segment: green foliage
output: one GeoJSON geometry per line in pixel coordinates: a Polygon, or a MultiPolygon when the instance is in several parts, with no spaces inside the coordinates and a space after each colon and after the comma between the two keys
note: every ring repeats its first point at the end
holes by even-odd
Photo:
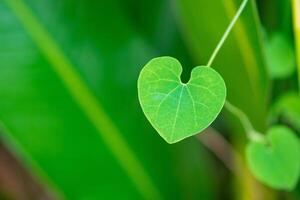
{"type": "Polygon", "coordinates": [[[144,112],[147,117],[153,126],[164,139],[169,143],[175,143],[187,137],[197,134],[210,125],[215,119],[220,112],[225,102],[226,94],[226,86],[221,76],[216,71],[209,67],[203,66],[199,66],[193,69],[190,80],[186,83],[181,82],[180,77],[182,70],[181,64],[175,59],[171,57],[160,57],[152,60],[144,67],[140,74],[138,82],[139,99],[144,112]]]}
{"type": "MultiPolygon", "coordinates": [[[[117,0],[86,1],[66,0],[0,0],[0,137],[43,184],[51,189],[58,199],[209,199],[232,198],[232,191],[237,192],[236,199],[254,199],[258,196],[265,200],[274,199],[278,192],[266,191],[251,178],[248,167],[259,181],[276,189],[292,190],[296,185],[299,175],[299,139],[290,129],[275,124],[284,124],[300,132],[300,106],[299,95],[287,93],[296,89],[295,64],[295,51],[292,36],[290,2],[278,0],[271,3],[266,0],[258,1],[263,8],[260,17],[269,24],[260,25],[255,0],[179,0],[169,1],[131,0],[127,1],[117,0]],[[213,63],[215,70],[200,63],[206,63],[242,1],[247,5],[213,63]],[[200,132],[210,125],[226,137],[209,138],[210,127],[197,141],[194,137],[173,145],[168,145],[159,138],[152,127],[147,123],[146,118],[167,142],[174,143],[200,132]],[[225,162],[230,172],[199,143],[207,135],[205,146],[225,162]],[[225,108],[232,104],[231,112],[239,118],[233,118],[225,112],[212,124],[222,109],[226,98],[225,108]],[[169,57],[160,57],[152,60],[142,69],[147,61],[162,54],[180,58],[184,66],[201,66],[193,68],[183,67],[176,59],[169,57]],[[263,44],[261,27],[267,27],[270,38],[263,44]],[[275,125],[264,135],[268,126],[267,115],[271,104],[270,124],[275,125]],[[192,78],[186,83],[182,82],[190,73],[192,78]],[[248,158],[247,166],[243,167],[244,155],[248,158]],[[138,94],[136,88],[136,82],[141,71],[138,83],[138,94]],[[276,103],[274,97],[283,96],[276,103]],[[271,82],[269,78],[282,79],[271,82]],[[231,167],[232,161],[238,166],[231,167]],[[247,143],[247,153],[243,154],[247,143]],[[276,24],[282,27],[277,31],[276,24]],[[229,139],[230,143],[221,139],[229,139]],[[274,88],[269,87],[274,83],[274,88]]],[[[300,11],[296,5],[298,1],[294,0],[296,49],[300,49],[299,15],[300,11]]],[[[284,194],[292,197],[293,192],[284,194]]]]}
{"type": "Polygon", "coordinates": [[[276,123],[281,122],[293,127],[293,128],[299,132],[300,132],[300,99],[298,94],[296,93],[290,92],[292,93],[287,93],[285,94],[276,101],[272,107],[270,114],[270,122],[272,123],[276,123]]]}
{"type": "MultiPolygon", "coordinates": [[[[205,66],[193,68],[190,80],[186,84],[181,82],[180,77],[182,70],[180,63],[175,59],[171,57],[159,57],[152,60],[143,68],[138,81],[139,100],[146,116],[157,131],[168,143],[175,143],[187,137],[194,135],[210,125],[219,113],[225,102],[226,94],[226,89],[225,84],[221,76],[213,70],[205,66]]],[[[224,105],[228,110],[239,118],[246,132],[246,134],[250,142],[247,147],[247,157],[250,169],[257,178],[266,184],[274,188],[291,190],[295,187],[299,177],[300,171],[300,160],[297,156],[300,152],[300,145],[299,140],[292,131],[283,126],[276,126],[271,128],[265,136],[254,129],[252,124],[248,117],[242,110],[228,102],[224,105]]],[[[289,76],[293,72],[295,64],[294,54],[292,48],[288,46],[288,42],[281,35],[275,35],[267,46],[267,51],[268,63],[271,74],[274,78],[281,78],[289,76]]],[[[209,67],[214,60],[248,1],[244,0],[229,25],[209,60],[209,67]]],[[[238,24],[240,30],[244,29],[243,24],[238,24]]],[[[283,110],[279,107],[276,112],[279,113],[283,110]]],[[[233,5],[229,3],[230,10],[233,5]]]]}
{"type": "Polygon", "coordinates": [[[274,78],[283,79],[281,78],[286,78],[292,75],[295,71],[296,67],[296,63],[294,50],[292,45],[288,39],[284,34],[277,32],[279,33],[276,33],[272,34],[270,38],[266,40],[266,56],[267,64],[269,71],[270,75],[274,78]]]}
{"type": "Polygon", "coordinates": [[[277,189],[283,189],[290,190],[294,189],[297,183],[299,177],[300,171],[300,142],[298,138],[293,131],[283,126],[274,126],[269,129],[267,133],[266,138],[267,139],[265,143],[251,142],[247,147],[247,159],[251,170],[257,179],[270,186],[277,189]]]}
{"type": "MultiPolygon", "coordinates": [[[[269,79],[266,66],[264,60],[264,51],[262,47],[262,36],[258,19],[255,2],[251,0],[235,25],[220,52],[215,59],[213,66],[222,76],[225,81],[227,89],[227,97],[229,101],[243,110],[248,116],[258,131],[264,131],[266,127],[267,106],[267,102],[269,91],[269,79]]],[[[180,24],[181,31],[192,55],[197,64],[202,63],[207,63],[213,51],[234,15],[241,2],[238,0],[211,0],[207,1],[203,0],[174,0],[174,5],[178,20],[180,24]]],[[[236,126],[236,123],[230,123],[230,126],[236,126]]],[[[238,137],[242,134],[237,134],[238,137]]]]}

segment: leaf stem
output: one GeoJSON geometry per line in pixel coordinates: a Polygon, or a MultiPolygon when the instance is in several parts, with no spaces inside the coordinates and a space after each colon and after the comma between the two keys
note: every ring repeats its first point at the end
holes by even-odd
{"type": "Polygon", "coordinates": [[[234,25],[238,19],[245,7],[246,7],[248,0],[243,0],[243,1],[239,8],[237,12],[230,23],[223,35],[221,39],[213,52],[208,62],[207,66],[209,66],[210,67],[219,51],[223,45],[228,36],[234,25]]]}
{"type": "Polygon", "coordinates": [[[225,108],[230,112],[236,116],[240,121],[245,130],[248,139],[255,142],[265,142],[265,140],[266,140],[264,135],[255,130],[252,124],[246,114],[240,109],[233,105],[227,100],[226,100],[225,104],[225,108]]]}
{"type": "MultiPolygon", "coordinates": [[[[240,109],[233,105],[227,100],[226,100],[225,104],[225,108],[237,117],[241,122],[246,132],[248,139],[252,141],[261,142],[265,142],[266,139],[265,139],[264,135],[260,133],[253,128],[252,124],[246,114],[240,109]]],[[[243,0],[237,12],[231,21],[218,44],[212,54],[208,62],[207,66],[210,67],[214,60],[227,38],[233,27],[243,11],[246,6],[248,2],[248,0],[243,0]]]]}

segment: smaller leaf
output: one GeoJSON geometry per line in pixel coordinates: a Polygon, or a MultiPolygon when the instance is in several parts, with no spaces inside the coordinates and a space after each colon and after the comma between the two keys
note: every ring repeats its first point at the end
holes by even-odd
{"type": "Polygon", "coordinates": [[[181,82],[180,77],[182,70],[181,64],[175,58],[169,57],[160,57],[151,60],[141,71],[138,82],[138,93],[141,106],[147,118],[163,139],[170,143],[175,143],[187,137],[197,134],[207,127],[213,122],[220,112],[225,102],[226,96],[226,87],[223,79],[214,69],[204,66],[195,67],[192,71],[191,77],[187,85],[181,82]]]}
{"type": "Polygon", "coordinates": [[[285,94],[281,97],[279,99],[272,107],[269,118],[270,118],[271,123],[282,122],[287,124],[292,127],[299,132],[300,132],[300,96],[296,93],[288,93],[286,94],[285,94]]]}
{"type": "Polygon", "coordinates": [[[268,131],[266,136],[267,140],[267,143],[251,142],[248,145],[246,150],[247,158],[249,165],[250,169],[256,178],[267,185],[276,189],[280,189],[291,190],[295,187],[299,177],[300,169],[300,143],[298,138],[294,132],[288,128],[284,126],[274,126],[268,131]]]}
{"type": "Polygon", "coordinates": [[[295,54],[292,46],[287,37],[286,37],[281,33],[274,33],[266,42],[266,53],[267,67],[268,65],[270,75],[274,78],[276,78],[281,79],[286,78],[292,75],[296,68],[295,54]]]}

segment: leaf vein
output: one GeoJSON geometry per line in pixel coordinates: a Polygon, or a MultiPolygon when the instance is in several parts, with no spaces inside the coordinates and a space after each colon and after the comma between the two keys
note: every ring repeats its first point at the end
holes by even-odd
{"type": "Polygon", "coordinates": [[[178,102],[177,108],[176,111],[174,121],[172,128],[171,135],[171,140],[175,139],[174,138],[174,134],[175,128],[177,122],[178,114],[182,98],[183,88],[185,87],[182,87],[180,95],[178,102]]]}

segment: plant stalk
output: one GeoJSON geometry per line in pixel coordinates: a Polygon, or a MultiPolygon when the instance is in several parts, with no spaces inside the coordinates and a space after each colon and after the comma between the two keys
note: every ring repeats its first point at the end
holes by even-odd
{"type": "Polygon", "coordinates": [[[221,39],[216,47],[209,60],[207,66],[210,67],[219,51],[223,45],[232,29],[238,19],[246,6],[248,2],[248,0],[243,0],[243,1],[239,8],[237,12],[230,23],[223,35],[221,39]]]}

